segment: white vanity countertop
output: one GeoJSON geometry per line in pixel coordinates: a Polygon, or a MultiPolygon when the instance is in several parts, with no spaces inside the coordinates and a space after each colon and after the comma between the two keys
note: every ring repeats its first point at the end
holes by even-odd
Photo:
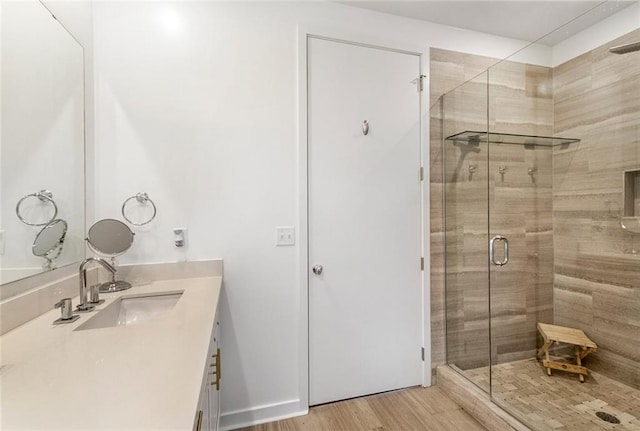
{"type": "Polygon", "coordinates": [[[193,427],[221,285],[221,276],[158,281],[121,292],[101,295],[107,301],[96,308],[103,309],[119,297],[157,292],[184,291],[173,309],[146,322],[134,325],[74,331],[79,326],[95,315],[97,311],[81,314],[81,318],[70,324],[53,326],[52,322],[61,315],[59,310],[52,310],[0,337],[1,368],[0,373],[0,429],[5,430],[158,430],[162,429],[189,430],[193,427]]]}

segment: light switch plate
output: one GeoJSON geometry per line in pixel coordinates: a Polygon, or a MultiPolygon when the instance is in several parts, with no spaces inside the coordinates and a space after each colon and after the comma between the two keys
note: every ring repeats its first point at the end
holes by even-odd
{"type": "Polygon", "coordinates": [[[276,246],[290,246],[295,245],[295,227],[276,227],[276,246]]]}

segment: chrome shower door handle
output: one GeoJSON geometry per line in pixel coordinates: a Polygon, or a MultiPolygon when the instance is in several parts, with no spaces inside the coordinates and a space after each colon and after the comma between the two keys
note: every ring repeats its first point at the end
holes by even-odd
{"type": "Polygon", "coordinates": [[[509,260],[509,243],[507,238],[501,235],[496,235],[490,240],[489,249],[489,253],[490,261],[493,265],[498,266],[503,266],[507,264],[509,260]],[[495,260],[495,242],[500,240],[503,244],[503,251],[504,255],[503,260],[499,261],[495,260]]]}
{"type": "Polygon", "coordinates": [[[503,261],[502,261],[500,266],[506,265],[509,261],[509,243],[507,238],[503,237],[502,239],[503,243],[503,250],[504,252],[503,257],[504,255],[503,261]]]}

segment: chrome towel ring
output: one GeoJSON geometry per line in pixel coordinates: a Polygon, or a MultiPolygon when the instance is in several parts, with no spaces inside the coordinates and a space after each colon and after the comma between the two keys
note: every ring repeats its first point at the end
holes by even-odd
{"type": "Polygon", "coordinates": [[[156,206],[152,200],[151,200],[146,192],[140,192],[135,195],[128,198],[123,203],[121,211],[124,218],[127,222],[133,225],[138,226],[142,226],[147,224],[154,220],[156,216],[157,212],[156,206]],[[140,223],[136,223],[131,220],[126,216],[125,212],[125,208],[128,202],[132,200],[132,199],[136,199],[140,204],[150,203],[152,207],[153,211],[152,215],[147,221],[140,223]]]}
{"type": "Polygon", "coordinates": [[[28,225],[33,226],[44,226],[55,220],[58,212],[58,207],[53,199],[53,195],[51,191],[44,189],[38,192],[29,194],[23,197],[17,202],[16,207],[16,214],[20,221],[28,225]],[[34,197],[38,199],[44,203],[51,203],[54,209],[54,213],[50,219],[42,223],[33,223],[27,220],[21,215],[20,208],[23,202],[30,197],[34,197]]]}

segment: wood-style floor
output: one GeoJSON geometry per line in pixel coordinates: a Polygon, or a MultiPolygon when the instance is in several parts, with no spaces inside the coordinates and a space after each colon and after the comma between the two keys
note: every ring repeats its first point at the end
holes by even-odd
{"type": "Polygon", "coordinates": [[[313,407],[308,415],[246,428],[242,431],[296,431],[300,430],[321,431],[436,431],[486,431],[486,429],[445,395],[438,387],[430,388],[412,388],[313,407]]]}

